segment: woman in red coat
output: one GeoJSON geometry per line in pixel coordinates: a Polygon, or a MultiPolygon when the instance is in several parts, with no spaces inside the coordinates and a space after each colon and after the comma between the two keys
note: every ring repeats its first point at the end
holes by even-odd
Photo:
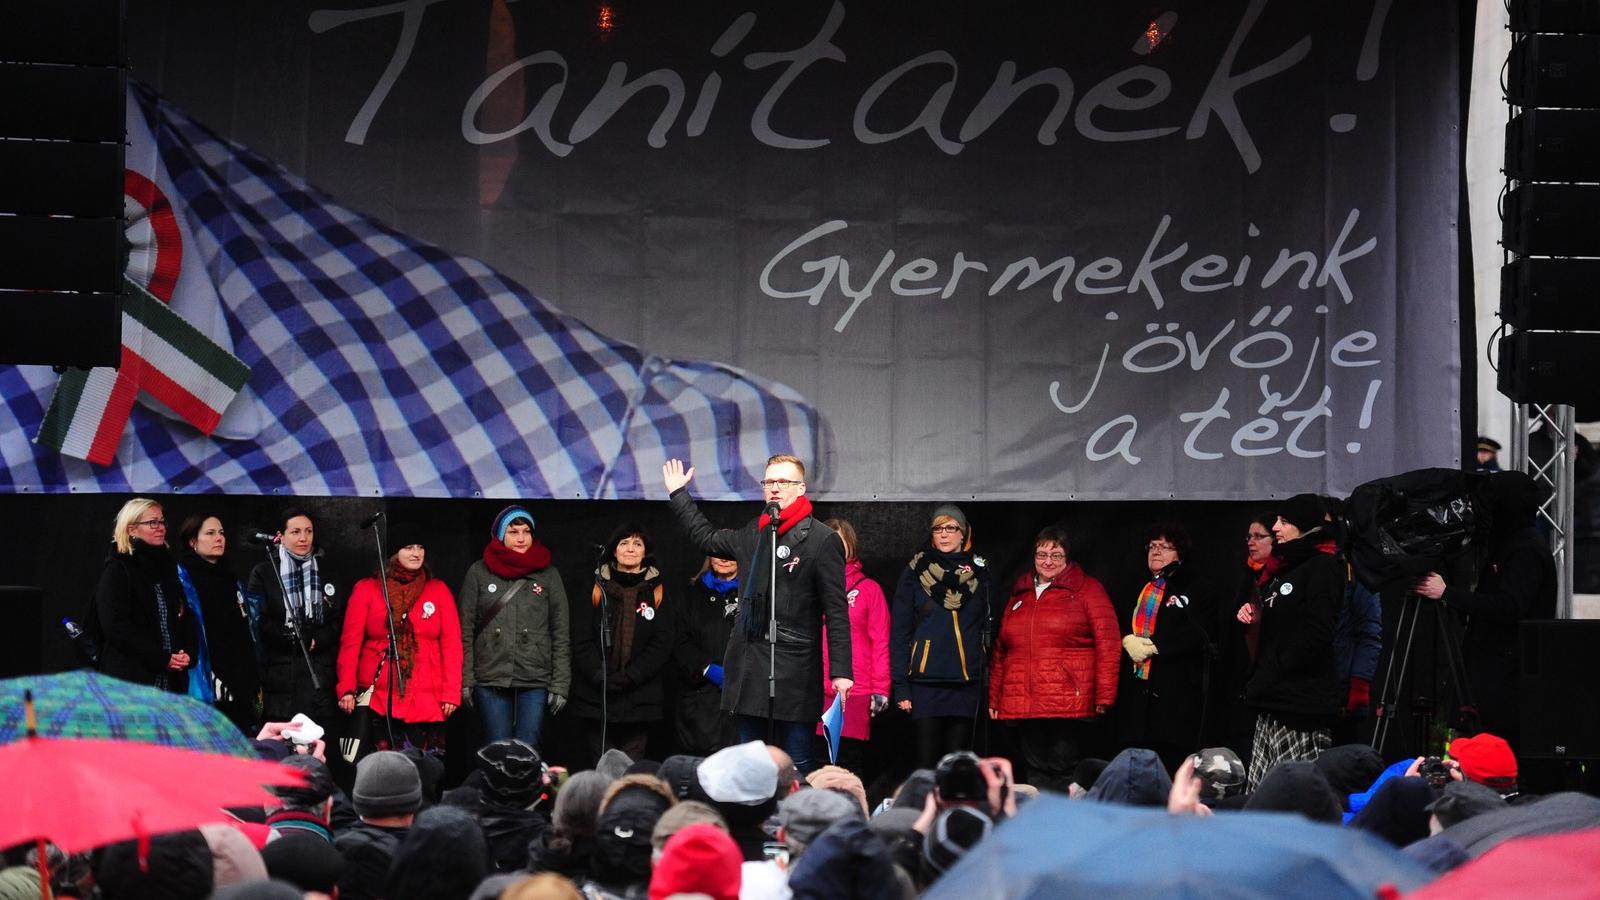
{"type": "Polygon", "coordinates": [[[1070,541],[1064,529],[1049,526],[1036,536],[1033,571],[1018,577],[1003,607],[1000,630],[991,661],[989,711],[992,719],[1016,722],[1019,747],[1031,785],[1064,793],[1091,736],[1091,720],[1104,714],[1115,702],[1122,635],[1104,587],[1069,559],[1070,541]]]}
{"type": "MultiPolygon", "coordinates": [[[[353,587],[345,617],[337,666],[337,688],[340,710],[352,715],[361,697],[369,696],[373,716],[393,715],[394,741],[402,747],[408,742],[419,749],[443,749],[444,721],[456,710],[461,698],[463,653],[458,612],[453,596],[443,581],[433,578],[424,563],[426,554],[421,530],[398,522],[389,529],[394,552],[384,567],[399,659],[399,672],[389,672],[390,661],[385,659],[389,641],[383,592],[377,577],[364,578],[353,587]],[[404,693],[390,703],[391,674],[397,692],[403,675],[404,693]]],[[[381,723],[374,723],[370,749],[387,749],[388,731],[381,723]]]]}

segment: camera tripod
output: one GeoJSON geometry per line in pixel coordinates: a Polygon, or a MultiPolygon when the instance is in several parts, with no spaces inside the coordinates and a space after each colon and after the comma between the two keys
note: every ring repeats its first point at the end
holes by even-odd
{"type": "MultiPolygon", "coordinates": [[[[1384,752],[1391,725],[1398,712],[1400,694],[1409,675],[1418,619],[1423,615],[1422,608],[1427,605],[1434,610],[1437,631],[1449,671],[1452,686],[1456,694],[1458,718],[1466,730],[1474,733],[1479,730],[1478,713],[1466,675],[1459,645],[1448,627],[1448,617],[1441,601],[1426,600],[1414,591],[1408,591],[1404,598],[1399,618],[1396,622],[1390,655],[1378,700],[1374,708],[1375,727],[1371,745],[1381,756],[1384,752]]],[[[1431,718],[1431,712],[1422,714],[1431,718]]]]}

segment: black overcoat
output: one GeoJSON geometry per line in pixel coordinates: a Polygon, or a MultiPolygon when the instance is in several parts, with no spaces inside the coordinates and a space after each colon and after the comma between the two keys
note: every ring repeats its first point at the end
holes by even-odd
{"type": "MultiPolygon", "coordinates": [[[[779,547],[789,549],[776,568],[777,679],[772,716],[780,721],[815,722],[822,711],[822,629],[826,619],[830,670],[827,677],[852,678],[850,628],[844,578],[844,547],[837,534],[809,515],[779,537],[779,547]]],[[[737,559],[752,578],[741,581],[742,604],[766,595],[766,563],[752,565],[761,543],[770,532],[759,532],[756,520],[739,529],[717,529],[706,520],[683,488],[671,494],[670,507],[694,544],[705,554],[737,559]]],[[[722,708],[735,714],[764,718],[768,715],[770,647],[764,636],[749,638],[741,624],[735,624],[724,658],[725,675],[722,708]]]]}

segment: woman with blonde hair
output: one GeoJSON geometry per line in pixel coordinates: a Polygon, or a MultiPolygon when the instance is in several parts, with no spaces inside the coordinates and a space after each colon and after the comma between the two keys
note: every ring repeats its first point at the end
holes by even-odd
{"type": "Polygon", "coordinates": [[[946,752],[971,748],[982,692],[986,652],[984,644],[993,615],[986,559],[972,552],[971,528],[961,508],[949,503],[936,507],[930,520],[930,544],[910,560],[899,581],[891,606],[891,668],[895,703],[912,717],[916,738],[916,765],[931,769],[946,752]]]}
{"type": "Polygon", "coordinates": [[[146,498],[136,498],[125,503],[116,517],[110,550],[95,593],[91,631],[101,649],[99,668],[104,674],[178,693],[187,693],[189,667],[197,647],[197,630],[177,573],[176,564],[166,544],[166,522],[161,504],[146,498]]]}

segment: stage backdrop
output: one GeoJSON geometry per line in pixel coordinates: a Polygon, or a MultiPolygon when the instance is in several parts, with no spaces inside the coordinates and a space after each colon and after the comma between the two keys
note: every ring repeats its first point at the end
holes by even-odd
{"type": "Polygon", "coordinates": [[[792,451],[812,461],[811,489],[837,499],[1195,499],[1346,490],[1377,475],[1457,462],[1459,378],[1457,299],[1458,88],[1455,4],[1271,1],[1047,4],[927,2],[557,3],[438,0],[202,4],[130,1],[130,261],[122,373],[0,367],[0,490],[637,499],[657,495],[663,457],[689,458],[702,497],[749,497],[768,454],[792,451]]]}

